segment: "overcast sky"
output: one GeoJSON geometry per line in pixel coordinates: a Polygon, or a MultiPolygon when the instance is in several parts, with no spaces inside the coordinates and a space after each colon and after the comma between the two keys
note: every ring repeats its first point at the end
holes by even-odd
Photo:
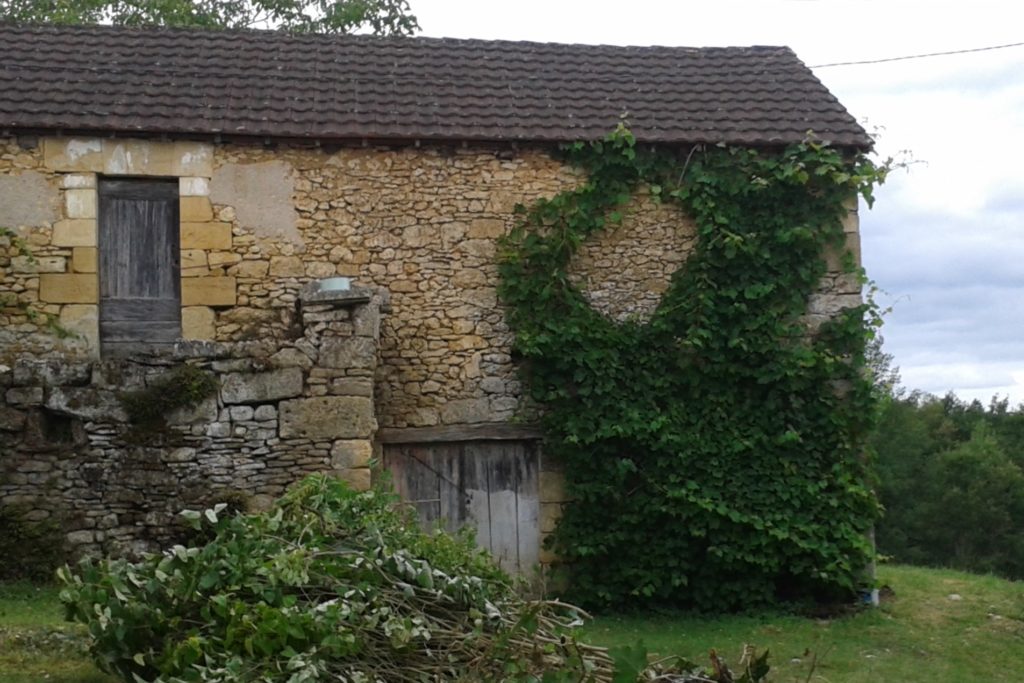
{"type": "MultiPolygon", "coordinates": [[[[879,191],[874,211],[862,210],[861,225],[865,268],[883,291],[881,303],[892,308],[883,330],[886,351],[894,355],[906,387],[941,394],[953,389],[961,398],[988,400],[996,393],[1024,403],[1024,163],[1024,46],[996,50],[870,65],[815,68],[816,74],[877,139],[876,149],[883,158],[907,150],[918,163],[896,175],[879,191]]],[[[633,45],[713,46],[789,45],[808,66],[993,46],[1024,41],[1024,10],[1011,1],[912,2],[896,0],[720,0],[706,2],[642,0],[611,2],[593,0],[409,0],[426,36],[633,45]]]]}

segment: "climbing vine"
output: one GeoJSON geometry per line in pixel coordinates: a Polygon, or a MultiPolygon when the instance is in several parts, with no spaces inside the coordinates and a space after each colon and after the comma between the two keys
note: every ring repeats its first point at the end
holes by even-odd
{"type": "Polygon", "coordinates": [[[808,301],[826,272],[825,249],[843,249],[842,219],[848,201],[859,193],[871,204],[873,187],[883,181],[889,167],[812,140],[777,151],[702,145],[681,154],[641,148],[624,125],[603,140],[565,147],[566,160],[587,172],[584,184],[522,210],[522,221],[503,243],[500,287],[531,396],[544,407],[545,453],[563,465],[571,499],[553,539],[576,600],[598,605],[655,604],[724,609],[780,598],[847,599],[861,587],[872,549],[866,535],[879,514],[863,446],[875,409],[871,386],[864,373],[864,345],[872,333],[870,304],[844,309],[828,322],[814,328],[805,319],[808,301]],[[648,321],[615,322],[592,309],[568,274],[573,254],[588,236],[621,219],[626,204],[643,185],[656,201],[674,202],[697,223],[697,244],[648,321]]]}

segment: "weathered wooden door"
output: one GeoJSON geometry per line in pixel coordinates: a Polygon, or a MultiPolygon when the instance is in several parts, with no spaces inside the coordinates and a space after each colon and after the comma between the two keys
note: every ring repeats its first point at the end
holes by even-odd
{"type": "Polygon", "coordinates": [[[99,261],[99,322],[101,343],[105,351],[171,342],[181,337],[181,300],[179,234],[179,201],[177,181],[144,179],[104,180],[99,185],[98,227],[99,261]]]}
{"type": "Polygon", "coordinates": [[[526,574],[538,564],[540,546],[538,465],[537,448],[533,442],[496,440],[421,444],[386,444],[384,448],[384,465],[391,472],[396,490],[403,499],[416,508],[421,524],[426,528],[440,527],[453,531],[468,525],[476,530],[477,544],[491,552],[504,570],[526,574]]]}

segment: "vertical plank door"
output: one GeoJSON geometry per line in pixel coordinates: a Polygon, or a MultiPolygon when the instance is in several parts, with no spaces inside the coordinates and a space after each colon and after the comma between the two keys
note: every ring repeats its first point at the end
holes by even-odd
{"type": "Polygon", "coordinates": [[[386,444],[384,451],[384,465],[390,471],[396,491],[402,499],[415,508],[421,525],[427,529],[443,528],[451,532],[468,525],[475,530],[477,545],[488,550],[503,569],[515,573],[529,573],[539,561],[540,542],[538,462],[536,448],[532,442],[495,440],[418,444],[386,444]]]}
{"type": "Polygon", "coordinates": [[[173,180],[129,179],[119,180],[101,179],[98,190],[98,233],[99,321],[101,345],[104,351],[130,350],[139,346],[173,342],[181,337],[181,307],[179,215],[178,182],[173,180]]]}

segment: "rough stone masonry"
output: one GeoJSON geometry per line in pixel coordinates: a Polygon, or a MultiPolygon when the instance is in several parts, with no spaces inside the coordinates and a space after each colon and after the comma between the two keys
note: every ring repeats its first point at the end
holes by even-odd
{"type": "Polygon", "coordinates": [[[183,507],[210,505],[222,499],[260,508],[306,473],[330,471],[360,488],[369,486],[373,439],[377,426],[371,391],[379,337],[378,312],[387,295],[376,290],[355,288],[340,293],[318,293],[313,285],[304,292],[301,336],[273,342],[182,342],[160,357],[146,355],[107,360],[18,359],[12,366],[0,366],[0,387],[6,403],[0,409],[0,503],[26,506],[29,519],[57,518],[64,524],[72,551],[132,556],[156,549],[182,531],[174,519],[183,507]],[[135,437],[121,398],[158,381],[185,363],[213,374],[219,389],[195,407],[179,409],[166,416],[166,427],[143,438],[135,437]]]}
{"type": "MultiPolygon", "coordinates": [[[[153,547],[180,504],[234,489],[259,499],[276,495],[305,472],[334,469],[365,485],[377,425],[391,429],[455,427],[531,420],[511,352],[511,334],[496,296],[498,239],[514,226],[516,204],[528,205],[580,183],[578,172],[558,162],[544,145],[388,145],[323,147],[85,137],[0,137],[0,225],[16,232],[0,244],[0,390],[0,503],[29,503],[34,516],[62,515],[78,548],[115,552],[153,547]],[[179,190],[182,341],[168,358],[100,359],[98,334],[97,181],[114,177],[177,177],[179,190]],[[220,394],[195,410],[171,416],[174,447],[150,448],[126,445],[116,392],[145,385],[182,361],[198,365],[218,375],[220,394]],[[314,280],[350,276],[372,294],[364,304],[304,301],[314,280]],[[48,330],[46,315],[75,336],[64,339],[48,330]]],[[[633,199],[622,226],[595,236],[582,246],[572,274],[596,309],[616,319],[648,316],[694,244],[694,227],[676,208],[641,195],[633,199]]],[[[808,305],[811,326],[860,301],[860,283],[831,255],[829,273],[808,305]]],[[[564,494],[558,474],[545,466],[539,489],[545,533],[553,529],[564,494]]],[[[856,212],[852,207],[846,226],[849,250],[859,255],[856,212]]]]}

